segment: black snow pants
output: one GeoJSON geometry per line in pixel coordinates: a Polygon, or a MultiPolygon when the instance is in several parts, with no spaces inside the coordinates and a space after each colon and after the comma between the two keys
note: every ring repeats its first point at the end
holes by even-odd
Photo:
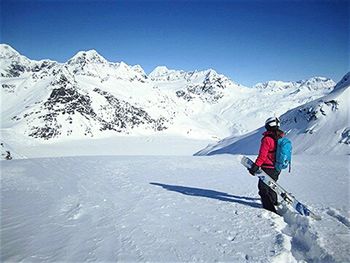
{"type": "MultiPolygon", "coordinates": [[[[259,195],[260,195],[263,208],[276,213],[275,205],[277,205],[277,194],[268,186],[260,180],[259,179],[258,187],[259,191],[259,195]]],[[[267,174],[277,182],[280,172],[272,168],[263,168],[263,171],[267,173],[267,174]]]]}

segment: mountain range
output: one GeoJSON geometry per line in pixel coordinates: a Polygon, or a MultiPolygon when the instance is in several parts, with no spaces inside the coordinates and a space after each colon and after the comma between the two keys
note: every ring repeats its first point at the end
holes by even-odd
{"type": "MultiPolygon", "coordinates": [[[[350,93],[350,71],[343,78],[334,88],[330,93],[320,98],[290,110],[281,116],[281,126],[285,130],[287,135],[293,141],[293,153],[299,153],[322,154],[342,154],[350,155],[350,107],[349,103],[350,93]]],[[[223,154],[227,153],[232,154],[257,154],[259,145],[258,142],[266,128],[261,127],[242,136],[230,136],[216,143],[209,145],[204,149],[194,155],[208,155],[223,154]]]]}
{"type": "Polygon", "coordinates": [[[0,44],[1,103],[1,129],[15,132],[40,141],[85,138],[98,138],[119,135],[146,135],[155,134],[183,136],[196,139],[213,139],[218,141],[227,137],[240,137],[260,127],[266,118],[273,115],[279,116],[295,108],[331,94],[336,84],[333,80],[323,77],[314,77],[310,79],[286,82],[282,81],[271,81],[248,87],[239,84],[212,69],[197,71],[172,70],[160,65],[147,75],[140,65],[128,65],[123,62],[109,62],[94,50],[81,51],[64,63],[47,60],[35,61],[24,56],[8,45],[0,44]]]}

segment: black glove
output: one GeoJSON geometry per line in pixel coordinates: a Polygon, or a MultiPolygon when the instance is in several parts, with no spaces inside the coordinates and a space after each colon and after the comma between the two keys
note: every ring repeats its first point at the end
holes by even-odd
{"type": "Polygon", "coordinates": [[[248,170],[250,174],[254,176],[257,171],[259,170],[259,166],[258,166],[254,163],[253,163],[251,168],[249,169],[248,170]]]}

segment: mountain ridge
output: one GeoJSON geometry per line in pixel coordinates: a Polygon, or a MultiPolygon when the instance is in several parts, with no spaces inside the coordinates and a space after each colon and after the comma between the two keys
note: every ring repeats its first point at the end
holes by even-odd
{"type": "MultiPolygon", "coordinates": [[[[348,72],[329,94],[292,109],[280,116],[281,122],[281,128],[286,131],[286,136],[292,140],[293,144],[293,152],[297,153],[320,154],[331,154],[350,155],[350,126],[349,122],[350,112],[350,108],[348,102],[350,95],[350,72],[348,72]]],[[[258,153],[260,140],[263,132],[265,131],[265,127],[261,127],[242,136],[230,136],[216,143],[210,145],[194,154],[201,156],[201,155],[232,154],[245,154],[254,155],[258,153]]]]}
{"type": "MultiPolygon", "coordinates": [[[[65,63],[60,63],[48,60],[34,61],[23,56],[8,45],[0,44],[2,112],[2,128],[10,128],[33,138],[48,140],[66,137],[77,138],[89,136],[96,137],[114,134],[148,134],[152,133],[173,134],[195,138],[222,138],[232,134],[242,134],[254,129],[266,116],[276,112],[276,103],[271,100],[271,89],[249,88],[236,83],[213,69],[197,71],[172,70],[160,65],[152,74],[147,75],[140,65],[130,66],[123,62],[109,62],[94,50],[80,51],[65,63]],[[243,118],[247,116],[248,122],[243,118]]],[[[296,81],[298,85],[290,85],[273,95],[279,105],[277,114],[281,114],[294,107],[329,93],[335,84],[331,79],[317,77],[303,81],[296,81]],[[312,88],[300,89],[303,83],[307,83],[312,88]]]]}

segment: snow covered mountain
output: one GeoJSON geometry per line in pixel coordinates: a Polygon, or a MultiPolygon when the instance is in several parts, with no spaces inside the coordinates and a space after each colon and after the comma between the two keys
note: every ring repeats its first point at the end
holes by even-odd
{"type": "Polygon", "coordinates": [[[350,72],[343,77],[331,93],[319,99],[301,106],[289,111],[283,115],[281,124],[288,133],[288,135],[295,143],[295,152],[322,153],[333,153],[350,154],[350,107],[349,103],[350,93],[350,72]]]}
{"type": "MultiPolygon", "coordinates": [[[[350,154],[350,121],[349,123],[350,111],[349,101],[350,95],[350,71],[343,78],[335,87],[333,91],[326,95],[318,99],[290,110],[281,116],[281,128],[286,131],[287,135],[293,142],[293,152],[298,153],[323,154],[350,154]]],[[[242,136],[230,136],[215,144],[210,145],[195,155],[209,155],[227,153],[232,153],[257,154],[261,135],[266,130],[262,127],[242,136]]]]}
{"type": "Polygon", "coordinates": [[[310,91],[325,90],[326,93],[328,89],[329,90],[332,89],[334,85],[334,83],[331,79],[322,77],[314,77],[307,80],[302,80],[294,82],[273,81],[269,81],[265,83],[259,83],[254,86],[256,88],[260,90],[265,90],[269,92],[270,93],[274,93],[282,91],[286,89],[291,89],[296,90],[293,92],[297,93],[305,91],[310,91]]]}
{"type": "Polygon", "coordinates": [[[111,63],[101,56],[94,50],[88,51],[81,51],[79,52],[67,62],[70,71],[75,75],[89,76],[99,78],[102,82],[107,80],[111,77],[124,80],[131,81],[137,81],[144,82],[147,77],[145,73],[141,67],[137,65],[131,67],[123,62],[117,63],[111,63]]]}
{"type": "Polygon", "coordinates": [[[102,137],[120,134],[140,135],[159,134],[184,136],[194,138],[222,138],[231,134],[240,135],[257,128],[266,117],[274,113],[281,114],[295,107],[325,95],[331,91],[335,84],[332,80],[320,77],[284,84],[280,82],[270,82],[250,88],[237,84],[225,76],[217,73],[214,69],[187,72],[179,70],[171,70],[163,66],[155,68],[148,76],[139,65],[129,66],[123,62],[117,63],[109,62],[94,50],[79,52],[65,63],[60,63],[48,60],[37,61],[31,60],[20,54],[8,45],[2,44],[0,48],[1,100],[1,128],[13,132],[34,138],[47,140],[56,139],[94,137],[102,137]]]}
{"type": "MultiPolygon", "coordinates": [[[[7,45],[1,45],[2,123],[3,128],[12,128],[32,137],[47,139],[69,136],[77,137],[86,136],[93,136],[105,130],[127,133],[141,125],[146,130],[152,130],[159,131],[166,128],[165,124],[165,118],[153,112],[153,116],[137,103],[125,98],[122,94],[116,95],[116,91],[110,87],[112,81],[115,86],[122,86],[120,93],[124,90],[133,88],[128,97],[138,90],[147,77],[140,66],[128,66],[124,63],[109,63],[94,51],[80,52],[65,64],[43,61],[32,61],[24,57],[7,45]]],[[[156,101],[167,99],[152,90],[146,93],[156,101]]],[[[143,91],[138,97],[145,95],[143,91]]]]}

